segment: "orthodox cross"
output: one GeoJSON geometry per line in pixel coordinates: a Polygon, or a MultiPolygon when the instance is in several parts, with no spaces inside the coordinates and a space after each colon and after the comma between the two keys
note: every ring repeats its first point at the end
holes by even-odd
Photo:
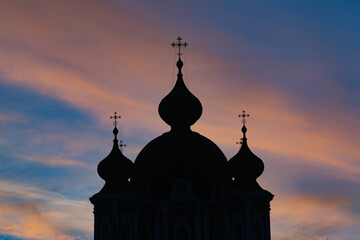
{"type": "Polygon", "coordinates": [[[124,145],[122,140],[120,140],[120,145],[119,143],[120,151],[123,152],[123,147],[126,147],[126,145],[125,143],[124,145]]]}
{"type": "Polygon", "coordinates": [[[182,38],[180,36],[177,38],[178,42],[176,43],[174,42],[170,45],[173,47],[178,47],[178,51],[177,55],[180,56],[182,55],[181,51],[181,47],[187,47],[188,44],[185,42],[181,42],[182,38]]]}
{"type": "Polygon", "coordinates": [[[247,121],[246,122],[246,118],[250,116],[249,114],[246,114],[244,110],[242,112],[244,113],[237,115],[240,117],[242,117],[242,121],[243,125],[245,125],[247,121]]]}
{"type": "Polygon", "coordinates": [[[117,112],[114,112],[114,115],[109,117],[111,118],[109,119],[114,119],[114,122],[113,123],[115,127],[118,123],[117,119],[120,119],[121,117],[122,116],[117,116],[117,112]]]}

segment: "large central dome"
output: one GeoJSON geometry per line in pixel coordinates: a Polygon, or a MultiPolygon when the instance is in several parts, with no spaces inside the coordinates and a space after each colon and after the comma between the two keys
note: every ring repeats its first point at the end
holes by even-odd
{"type": "Polygon", "coordinates": [[[164,197],[169,195],[172,190],[172,185],[176,179],[186,179],[190,181],[193,192],[200,197],[207,197],[211,192],[213,183],[217,181],[222,182],[226,187],[230,180],[228,171],[227,160],[223,153],[212,141],[201,135],[195,132],[191,131],[190,126],[196,122],[200,117],[202,112],[202,107],[200,102],[187,88],[183,80],[181,70],[183,63],[180,58],[177,64],[179,71],[176,84],[172,90],[161,102],[159,106],[159,114],[166,123],[171,126],[171,130],[156,138],[146,145],[139,154],[135,161],[135,166],[132,182],[139,186],[145,184],[149,184],[153,197],[164,197]]]}

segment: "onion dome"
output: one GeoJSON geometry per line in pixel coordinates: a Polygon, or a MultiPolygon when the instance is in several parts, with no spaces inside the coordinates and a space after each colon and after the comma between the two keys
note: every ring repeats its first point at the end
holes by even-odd
{"type": "Polygon", "coordinates": [[[129,186],[130,184],[128,180],[132,176],[133,172],[133,163],[129,159],[124,156],[119,148],[117,138],[118,130],[115,125],[113,132],[114,136],[113,147],[109,155],[98,164],[97,170],[100,177],[105,180],[105,184],[100,192],[107,193],[118,193],[124,191],[129,190],[129,186]]]}
{"type": "Polygon", "coordinates": [[[200,117],[202,113],[202,106],[198,98],[193,95],[187,88],[183,80],[181,70],[183,66],[180,56],[177,65],[178,69],[177,80],[176,84],[172,90],[167,96],[163,98],[159,105],[158,111],[161,118],[169,125],[170,125],[172,130],[181,129],[189,129],[200,117]]]}
{"type": "MultiPolygon", "coordinates": [[[[191,190],[197,197],[208,197],[211,193],[213,183],[218,182],[222,182],[226,187],[230,182],[230,176],[228,172],[227,159],[220,149],[210,140],[203,136],[191,130],[190,126],[196,122],[200,117],[202,113],[202,107],[200,102],[187,88],[183,80],[181,70],[183,63],[180,58],[181,53],[179,49],[177,66],[179,70],[176,84],[169,94],[160,102],[158,110],[160,116],[167,124],[171,126],[171,130],[156,138],[146,145],[141,151],[137,157],[134,164],[134,175],[131,181],[137,186],[150,185],[151,195],[156,198],[168,197],[171,193],[173,183],[178,179],[187,179],[191,184],[191,190]]],[[[173,46],[187,46],[180,42],[180,36],[178,44],[173,43],[173,46]]]]}
{"type": "MultiPolygon", "coordinates": [[[[264,170],[264,165],[262,160],[253,153],[248,147],[246,135],[247,129],[245,125],[245,120],[243,120],[244,126],[243,124],[242,130],[243,134],[242,143],[241,147],[239,151],[235,156],[231,158],[229,162],[230,174],[234,178],[233,185],[235,189],[248,190],[255,190],[262,189],[256,181],[257,178],[261,175],[264,170]]],[[[243,115],[238,115],[245,117],[244,113],[243,115]]]]}

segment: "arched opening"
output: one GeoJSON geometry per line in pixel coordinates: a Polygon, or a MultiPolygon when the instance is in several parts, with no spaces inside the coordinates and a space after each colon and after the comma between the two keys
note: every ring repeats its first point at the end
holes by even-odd
{"type": "Polygon", "coordinates": [[[130,225],[127,223],[123,223],[122,225],[121,223],[120,232],[120,240],[130,240],[131,238],[131,234],[132,234],[130,225]]]}
{"type": "Polygon", "coordinates": [[[174,232],[174,240],[191,240],[191,231],[189,225],[185,222],[178,223],[180,222],[178,222],[175,227],[174,232]]]}
{"type": "Polygon", "coordinates": [[[219,228],[215,228],[213,232],[213,239],[216,240],[224,240],[224,232],[222,228],[218,227],[219,228]]]}
{"type": "Polygon", "coordinates": [[[150,227],[147,224],[146,226],[142,228],[140,235],[140,239],[143,240],[152,240],[152,235],[150,227]]]}
{"type": "Polygon", "coordinates": [[[254,239],[257,240],[264,240],[264,229],[263,225],[260,221],[256,221],[254,225],[254,239]]]}
{"type": "Polygon", "coordinates": [[[231,229],[231,240],[244,240],[243,224],[242,223],[240,220],[237,220],[233,222],[231,229]]]}

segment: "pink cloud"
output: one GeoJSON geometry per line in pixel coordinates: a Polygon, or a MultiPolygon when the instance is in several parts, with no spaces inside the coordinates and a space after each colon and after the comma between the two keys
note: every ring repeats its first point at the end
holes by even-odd
{"type": "Polygon", "coordinates": [[[87,164],[83,162],[65,158],[54,156],[44,156],[18,155],[14,156],[14,157],[29,161],[35,162],[50,166],[64,166],[71,167],[69,166],[75,167],[90,168],[87,164]]]}
{"type": "Polygon", "coordinates": [[[89,234],[92,230],[92,226],[88,220],[91,216],[91,209],[90,204],[86,204],[80,201],[67,199],[53,193],[31,187],[4,181],[0,181],[1,190],[0,193],[0,230],[2,234],[29,239],[53,239],[70,240],[83,239],[75,234],[71,234],[71,231],[79,231],[83,234],[89,234]],[[73,212],[79,213],[74,216],[73,212]]]}
{"type": "MultiPolygon", "coordinates": [[[[123,117],[120,126],[125,134],[149,141],[169,128],[157,115],[157,104],[171,89],[176,75],[175,60],[167,56],[174,52],[165,46],[168,37],[167,28],[149,28],[142,18],[138,18],[124,7],[120,14],[95,2],[83,2],[63,1],[49,3],[39,2],[24,3],[12,1],[4,3],[0,11],[0,73],[5,84],[14,84],[57,99],[94,115],[101,126],[109,126],[108,115],[117,110],[123,117]]],[[[195,50],[186,55],[184,70],[185,81],[192,92],[202,101],[205,113],[193,129],[213,140],[221,147],[230,159],[240,147],[234,144],[241,136],[241,124],[236,115],[244,109],[252,114],[247,125],[249,144],[255,154],[259,151],[281,156],[288,161],[298,174],[296,167],[300,164],[305,164],[310,168],[318,168],[335,179],[344,178],[359,182],[360,170],[358,165],[360,132],[358,121],[359,113],[337,101],[343,96],[328,97],[335,87],[325,84],[326,98],[319,100],[302,102],[282,88],[270,82],[259,84],[262,80],[255,77],[260,73],[250,75],[247,71],[250,63],[240,59],[233,63],[215,56],[195,50]]],[[[298,239],[298,235],[308,239],[316,239],[318,230],[324,234],[334,230],[334,226],[350,226],[347,218],[359,221],[356,217],[341,210],[342,203],[337,201],[324,204],[322,200],[307,196],[296,196],[288,195],[274,200],[273,210],[275,232],[279,239],[298,239]],[[318,229],[312,229],[308,223],[320,223],[318,229]],[[307,229],[309,233],[296,232],[296,227],[307,229]],[[326,212],[331,212],[331,218],[326,218],[326,212]],[[295,207],[287,205],[292,201],[295,207]],[[317,215],[312,219],[314,210],[317,215]]],[[[109,149],[106,144],[99,147],[99,139],[85,135],[83,141],[77,141],[81,136],[62,130],[55,133],[34,136],[34,145],[28,144],[29,148],[50,140],[59,141],[68,152],[74,155],[78,152],[94,149],[108,153],[109,149]]],[[[73,156],[61,156],[25,155],[24,159],[54,166],[74,166],[87,167],[85,163],[74,160],[73,156]]],[[[311,72],[297,66],[283,66],[282,76],[293,76],[304,79],[305,84],[311,84],[312,79],[316,78],[316,84],[322,83],[328,76],[313,68],[311,72]]],[[[25,219],[37,222],[37,206],[30,204],[20,205],[31,210],[25,212],[25,219]]],[[[266,72],[276,76],[278,69],[268,69],[273,65],[254,58],[250,62],[266,68],[266,72]]],[[[20,232],[15,223],[3,225],[4,231],[20,232]]],[[[135,155],[142,147],[137,145],[126,148],[125,152],[135,155]]],[[[0,121],[10,121],[10,117],[0,115],[0,121]]],[[[45,226],[46,232],[57,232],[50,226],[45,226]]],[[[10,206],[14,215],[23,215],[10,206]]],[[[46,216],[50,218],[58,216],[48,212],[46,216]]],[[[285,78],[276,83],[285,84],[285,78]]],[[[278,173],[271,174],[281,174],[282,169],[277,169],[278,173]]],[[[263,159],[270,164],[272,159],[263,159]]],[[[34,235],[43,233],[34,230],[34,235]]]]}
{"type": "MultiPolygon", "coordinates": [[[[234,143],[242,137],[240,120],[235,113],[240,113],[243,108],[249,109],[251,115],[248,121],[248,132],[247,136],[250,144],[254,150],[259,149],[272,153],[282,155],[287,157],[290,162],[293,159],[302,159],[307,164],[319,167],[324,166],[331,166],[338,172],[340,168],[343,176],[349,176],[348,173],[355,177],[359,175],[360,171],[357,165],[357,160],[360,156],[356,143],[360,141],[359,135],[353,134],[354,131],[359,131],[355,113],[344,113],[344,117],[327,117],[333,115],[330,109],[322,115],[313,115],[307,111],[297,107],[293,100],[280,92],[272,91],[272,89],[257,90],[256,93],[247,94],[248,100],[239,107],[235,104],[231,103],[221,109],[214,109],[197,125],[194,128],[213,139],[226,149],[232,149],[233,153],[227,153],[228,158],[235,154],[238,148],[234,143]],[[345,160],[343,156],[347,156],[345,160]]],[[[213,104],[211,100],[207,103],[213,104]]]]}
{"type": "Polygon", "coordinates": [[[360,217],[354,213],[349,212],[346,208],[349,204],[349,199],[333,199],[302,195],[297,196],[285,195],[274,198],[272,205],[273,212],[271,210],[272,220],[272,227],[274,230],[274,239],[304,239],[315,240],[328,237],[338,231],[342,232],[346,237],[346,229],[356,228],[360,223],[360,217]]]}

